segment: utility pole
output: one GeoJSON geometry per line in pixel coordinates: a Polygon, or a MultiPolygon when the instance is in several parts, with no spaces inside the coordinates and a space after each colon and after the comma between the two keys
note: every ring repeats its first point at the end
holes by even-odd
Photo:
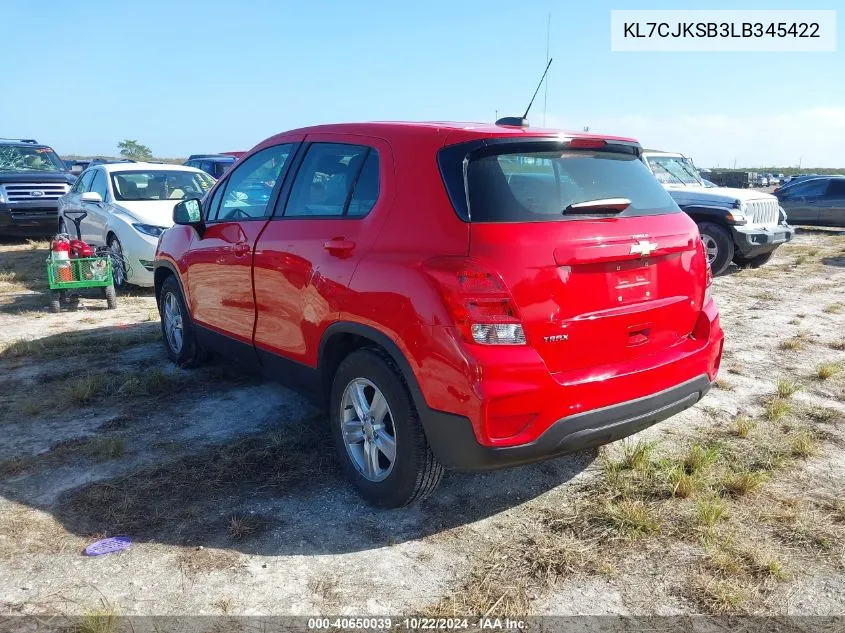
{"type": "MultiPolygon", "coordinates": [[[[549,13],[547,19],[547,35],[546,58],[547,65],[549,61],[550,45],[550,27],[551,13],[549,13]]],[[[543,126],[545,129],[546,123],[546,111],[547,107],[548,87],[548,77],[547,75],[545,81],[544,98],[543,121],[543,126]]]]}

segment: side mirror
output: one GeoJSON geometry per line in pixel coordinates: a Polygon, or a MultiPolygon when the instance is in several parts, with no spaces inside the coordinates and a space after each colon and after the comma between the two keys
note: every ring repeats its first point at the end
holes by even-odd
{"type": "Polygon", "coordinates": [[[98,192],[91,191],[81,194],[81,202],[94,203],[102,203],[103,201],[102,196],[98,192]]]}
{"type": "Polygon", "coordinates": [[[178,225],[187,225],[196,226],[200,224],[202,220],[202,212],[200,199],[187,199],[177,203],[174,207],[173,216],[174,223],[178,225]]]}

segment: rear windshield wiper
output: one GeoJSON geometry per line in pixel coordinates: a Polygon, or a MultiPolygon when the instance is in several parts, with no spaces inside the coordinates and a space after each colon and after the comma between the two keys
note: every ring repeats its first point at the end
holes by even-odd
{"type": "Polygon", "coordinates": [[[564,208],[562,212],[564,214],[576,213],[595,214],[606,214],[610,215],[622,212],[631,205],[631,200],[624,198],[609,198],[580,202],[571,204],[564,208]]]}

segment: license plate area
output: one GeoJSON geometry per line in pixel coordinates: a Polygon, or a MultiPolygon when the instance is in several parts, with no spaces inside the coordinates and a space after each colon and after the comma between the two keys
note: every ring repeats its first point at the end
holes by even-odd
{"type": "Polygon", "coordinates": [[[649,259],[607,263],[606,275],[608,282],[608,291],[613,305],[621,305],[653,299],[656,295],[656,273],[657,267],[649,259]]]}

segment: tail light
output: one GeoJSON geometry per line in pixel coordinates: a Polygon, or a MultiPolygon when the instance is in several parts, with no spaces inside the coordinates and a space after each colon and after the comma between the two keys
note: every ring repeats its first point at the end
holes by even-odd
{"type": "Polygon", "coordinates": [[[467,341],[478,344],[501,345],[522,345],[526,342],[522,323],[511,296],[501,276],[475,260],[463,257],[444,257],[430,260],[424,264],[425,273],[436,283],[440,295],[453,321],[467,341]]]}
{"type": "Polygon", "coordinates": [[[712,270],[707,255],[706,249],[702,238],[699,238],[699,244],[706,272],[704,296],[702,306],[706,305],[712,297],[712,287],[713,279],[712,270]]]}

